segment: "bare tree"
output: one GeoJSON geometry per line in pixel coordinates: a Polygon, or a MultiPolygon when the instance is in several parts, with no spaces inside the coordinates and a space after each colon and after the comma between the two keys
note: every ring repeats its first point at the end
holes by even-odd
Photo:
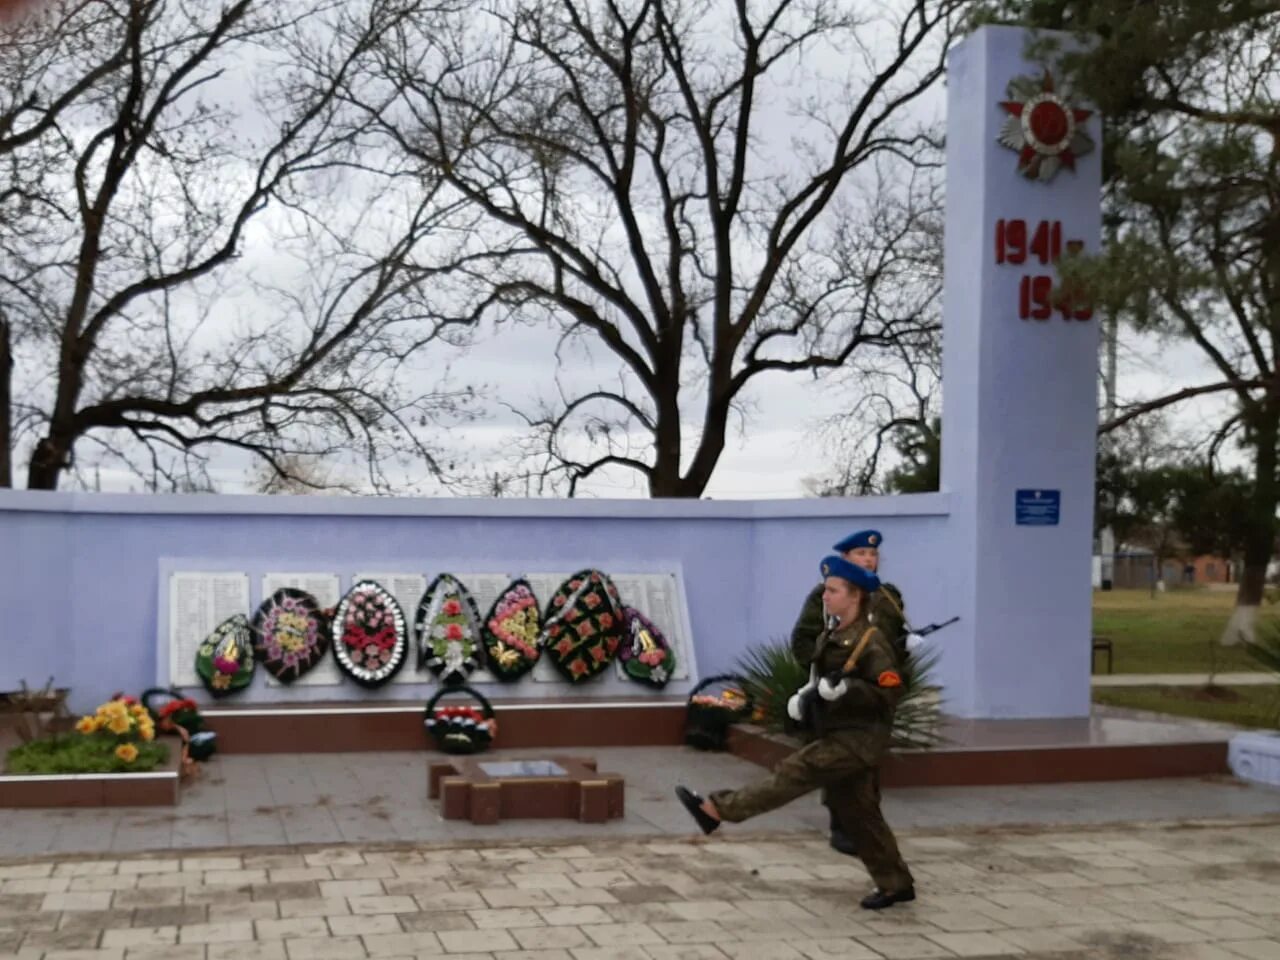
{"type": "MultiPolygon", "coordinates": [[[[384,457],[407,455],[438,467],[416,429],[467,398],[438,382],[408,383],[400,370],[418,347],[450,331],[424,322],[420,290],[458,249],[436,236],[441,227],[462,227],[459,199],[442,196],[442,181],[361,164],[358,131],[337,124],[341,86],[384,30],[397,30],[396,17],[345,11],[345,5],[239,0],[219,5],[167,0],[122,0],[116,3],[57,1],[19,23],[19,42],[0,51],[0,160],[25,174],[8,197],[0,238],[0,311],[14,330],[18,393],[13,446],[30,450],[26,486],[51,490],[74,465],[77,446],[87,442],[149,476],[183,488],[216,446],[246,450],[284,478],[299,454],[336,457],[358,449],[376,486],[384,457]]],[[[418,4],[418,16],[442,9],[418,4]]]]}
{"type": "Polygon", "coordinates": [[[573,493],[579,481],[608,469],[638,470],[653,496],[697,496],[705,489],[723,449],[731,417],[761,375],[836,370],[862,349],[892,346],[921,332],[919,317],[878,314],[873,304],[894,273],[897,255],[863,229],[882,198],[875,197],[875,164],[936,163],[938,144],[925,128],[908,127],[903,115],[937,81],[962,0],[914,0],[893,6],[838,0],[713,3],[708,0],[499,0],[483,10],[467,9],[447,32],[415,30],[384,36],[379,73],[353,98],[405,156],[434,171],[486,216],[485,236],[507,245],[505,255],[451,278],[448,293],[460,318],[553,325],[560,332],[558,395],[538,411],[513,400],[532,428],[536,475],[573,493]],[[567,362],[573,348],[588,358],[575,368],[567,362]]]}
{"type": "Polygon", "coordinates": [[[933,170],[914,175],[901,193],[882,181],[878,196],[887,197],[867,224],[865,249],[890,251],[892,268],[879,284],[870,285],[872,314],[884,318],[914,317],[918,327],[912,336],[899,337],[886,348],[856,355],[848,365],[828,377],[828,390],[848,396],[849,406],[815,426],[810,433],[820,461],[832,467],[805,480],[810,493],[821,496],[853,496],[938,489],[931,481],[938,471],[941,442],[941,321],[944,211],[941,180],[933,170]]]}

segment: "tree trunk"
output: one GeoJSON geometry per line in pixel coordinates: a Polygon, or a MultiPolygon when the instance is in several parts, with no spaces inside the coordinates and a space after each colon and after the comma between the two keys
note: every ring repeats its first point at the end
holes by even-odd
{"type": "Polygon", "coordinates": [[[1264,595],[1267,568],[1273,556],[1276,533],[1275,513],[1280,492],[1277,482],[1277,434],[1280,430],[1280,417],[1275,412],[1276,402],[1267,397],[1265,411],[1250,424],[1255,455],[1255,470],[1254,487],[1249,506],[1250,521],[1244,545],[1243,570],[1240,578],[1235,609],[1221,637],[1223,645],[1235,644],[1243,640],[1253,640],[1258,611],[1264,595]]]}
{"type": "Polygon", "coordinates": [[[12,434],[11,401],[11,378],[13,363],[11,352],[10,333],[7,321],[0,314],[0,488],[12,488],[12,434]]]}
{"type": "Polygon", "coordinates": [[[49,435],[40,439],[33,452],[28,469],[27,488],[33,490],[56,490],[61,474],[70,461],[70,442],[61,439],[51,431],[49,435]]]}

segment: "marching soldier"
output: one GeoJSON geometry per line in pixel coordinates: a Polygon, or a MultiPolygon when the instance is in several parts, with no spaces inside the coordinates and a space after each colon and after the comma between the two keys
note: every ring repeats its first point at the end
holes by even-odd
{"type": "MultiPolygon", "coordinates": [[[[905,663],[905,623],[904,606],[900,590],[892,584],[882,582],[872,597],[869,619],[879,627],[895,648],[902,667],[905,663]]],[[[823,586],[820,582],[810,593],[792,630],[791,645],[793,653],[802,664],[807,665],[812,661],[814,648],[817,638],[825,626],[822,600],[823,586]]],[[[832,547],[847,561],[878,575],[879,551],[883,538],[878,530],[861,530],[847,536],[832,547]]],[[[851,839],[840,829],[837,818],[824,793],[823,802],[830,811],[830,846],[839,852],[856,857],[857,851],[851,839]]],[[[879,799],[879,779],[877,771],[874,781],[877,803],[879,799]]]]}
{"type": "MultiPolygon", "coordinates": [[[[769,778],[743,789],[715,791],[705,799],[681,785],[675,793],[706,834],[716,830],[722,821],[740,822],[772,810],[821,787],[841,829],[852,839],[877,889],[861,901],[862,908],[877,910],[915,898],[913,880],[879,807],[875,775],[889,745],[895,707],[903,691],[897,656],[883,630],[871,622],[872,596],[880,584],[875,575],[838,555],[822,560],[823,604],[836,623],[818,635],[811,657],[821,679],[814,691],[816,738],[783,760],[769,778]]],[[[787,708],[794,718],[802,711],[797,693],[787,708]]]]}

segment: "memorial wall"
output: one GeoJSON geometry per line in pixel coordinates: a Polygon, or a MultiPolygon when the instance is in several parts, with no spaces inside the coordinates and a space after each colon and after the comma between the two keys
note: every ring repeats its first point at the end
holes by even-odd
{"type": "Polygon", "coordinates": [[[301,588],[330,608],[359,580],[373,580],[394,597],[409,623],[410,647],[405,664],[383,685],[368,689],[342,673],[331,650],[300,678],[283,684],[259,667],[245,688],[218,699],[221,704],[424,702],[440,685],[432,671],[419,668],[412,624],[425,590],[442,573],[452,574],[470,593],[482,618],[513,579],[526,578],[541,609],[572,574],[590,568],[608,575],[622,603],[647,616],[672,646],[676,666],[661,688],[634,682],[616,661],[598,675],[571,685],[545,656],[517,682],[498,683],[486,669],[476,669],[467,680],[492,697],[511,699],[684,696],[701,677],[730,670],[749,645],[785,638],[831,544],[852,529],[873,524],[884,532],[886,575],[901,586],[922,623],[943,618],[951,606],[938,548],[946,523],[946,496],[790,501],[667,501],[449,500],[326,497],[146,496],[9,491],[0,494],[0,604],[10,612],[0,626],[0,689],[44,684],[49,676],[70,689],[74,709],[85,709],[112,692],[175,684],[211,702],[196,673],[197,650],[213,629],[236,613],[251,619],[262,602],[282,587],[301,588]]]}

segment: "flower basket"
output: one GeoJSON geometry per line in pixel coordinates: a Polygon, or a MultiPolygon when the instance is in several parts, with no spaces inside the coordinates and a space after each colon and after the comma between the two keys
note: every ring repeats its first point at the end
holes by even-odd
{"type": "Polygon", "coordinates": [[[734,723],[749,719],[753,712],[753,703],[745,679],[731,674],[710,676],[697,684],[690,693],[686,713],[685,740],[687,745],[703,750],[721,751],[726,749],[728,728],[734,723]],[[712,687],[722,688],[712,693],[712,687]]]}
{"type": "Polygon", "coordinates": [[[144,691],[140,697],[140,701],[152,718],[158,730],[162,732],[174,732],[174,727],[181,727],[191,734],[199,732],[203,727],[204,720],[195,701],[185,697],[176,690],[156,687],[144,691]]]}
{"type": "Polygon", "coordinates": [[[477,691],[467,685],[456,685],[442,688],[428,702],[424,711],[424,726],[441,751],[452,754],[474,754],[487,749],[496,736],[497,724],[494,711],[489,701],[477,691]],[[441,698],[450,694],[465,694],[473,698],[479,705],[451,706],[437,706],[441,698]]]}

